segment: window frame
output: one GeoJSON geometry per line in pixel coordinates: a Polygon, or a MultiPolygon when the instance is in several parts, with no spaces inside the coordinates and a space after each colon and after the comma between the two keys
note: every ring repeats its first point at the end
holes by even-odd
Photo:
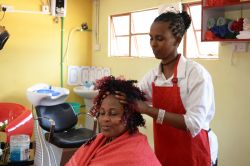
{"type": "MultiPolygon", "coordinates": [[[[134,50],[133,52],[132,48],[138,48],[138,43],[134,46],[132,46],[132,42],[137,43],[137,39],[132,37],[135,37],[133,36],[145,35],[149,35],[149,31],[148,33],[132,32],[133,25],[132,18],[132,14],[134,13],[147,11],[154,10],[158,10],[158,8],[153,8],[149,9],[118,14],[115,14],[110,16],[109,31],[109,49],[108,56],[111,57],[122,57],[143,58],[154,58],[154,54],[143,55],[137,54],[138,52],[134,55],[133,56],[134,50]],[[128,34],[124,35],[116,35],[115,30],[115,26],[113,20],[113,19],[117,17],[121,17],[122,16],[128,16],[129,18],[128,34]],[[113,50],[118,51],[115,45],[112,45],[114,41],[116,42],[119,40],[113,40],[114,36],[116,38],[128,37],[128,45],[125,46],[129,49],[128,52],[126,50],[124,55],[117,53],[119,54],[115,54],[114,55],[113,50]],[[135,39],[135,41],[131,40],[135,39]]],[[[199,37],[196,35],[203,35],[201,34],[202,28],[201,30],[202,26],[198,27],[195,28],[195,26],[192,18],[193,16],[191,12],[191,7],[194,6],[202,5],[202,3],[200,2],[189,2],[185,3],[182,3],[182,10],[188,12],[191,18],[191,24],[189,28],[187,31],[188,31],[194,34],[189,36],[194,36],[193,37],[192,41],[195,40],[196,50],[193,51],[195,56],[189,55],[187,55],[191,53],[187,50],[188,45],[188,41],[187,40],[189,37],[188,33],[186,32],[183,37],[179,47],[178,48],[179,52],[183,54],[186,58],[197,59],[218,59],[219,50],[218,49],[218,53],[209,53],[209,51],[202,52],[201,50],[205,43],[201,45],[202,41],[198,41],[199,37]],[[192,27],[192,31],[188,30],[192,27]]],[[[201,16],[200,25],[202,22],[202,8],[201,11],[201,16]]],[[[136,51],[139,51],[142,49],[136,49],[136,51]]]]}
{"type": "MultiPolygon", "coordinates": [[[[145,56],[141,55],[135,56],[130,55],[132,54],[131,48],[132,38],[133,36],[144,35],[149,35],[149,31],[148,33],[132,33],[132,26],[131,22],[132,14],[133,13],[148,11],[153,10],[158,10],[158,8],[150,8],[152,9],[147,9],[143,10],[130,12],[119,14],[110,15],[110,32],[109,36],[110,40],[109,41],[109,45],[110,49],[109,50],[109,54],[107,54],[111,57],[124,57],[141,58],[154,58],[154,55],[150,56],[145,56]],[[111,51],[112,45],[111,47],[112,42],[111,38],[112,38],[112,30],[115,31],[113,20],[114,17],[120,17],[123,16],[129,16],[129,34],[127,35],[115,35],[115,37],[128,37],[129,39],[129,51],[128,55],[123,56],[121,55],[112,55],[112,49],[111,51]]],[[[113,32],[114,35],[116,33],[114,32],[113,32]]]]}
{"type": "MultiPolygon", "coordinates": [[[[193,21],[190,7],[195,6],[201,5],[202,8],[202,3],[201,1],[197,2],[192,2],[184,3],[183,2],[182,7],[184,11],[187,11],[191,18],[191,23],[190,28],[192,28],[194,33],[195,41],[198,52],[198,53],[197,57],[189,57],[187,53],[187,32],[184,34],[183,39],[183,53],[186,58],[197,59],[217,59],[219,58],[218,53],[219,55],[219,51],[217,54],[212,54],[210,53],[203,56],[202,52],[201,54],[201,49],[199,45],[199,42],[197,36],[197,32],[200,32],[200,35],[202,35],[201,30],[202,32],[202,25],[201,25],[200,29],[195,29],[195,27],[193,21]]],[[[200,24],[202,24],[202,9],[201,10],[201,17],[200,24]]]]}
{"type": "MultiPolygon", "coordinates": [[[[111,25],[110,29],[114,31],[115,31],[115,27],[113,21],[113,19],[111,18],[125,16],[129,16],[129,34],[127,35],[115,35],[115,37],[127,37],[128,35],[129,39],[129,53],[128,57],[130,54],[131,48],[131,21],[130,23],[131,19],[131,13],[129,12],[130,13],[125,13],[121,14],[113,15],[110,16],[110,25],[111,25]]],[[[114,56],[114,55],[111,57],[126,57],[128,56],[122,56],[120,55],[116,56],[118,55],[114,56]]],[[[113,37],[111,35],[113,34],[117,34],[114,32],[110,34],[110,37],[111,38],[113,37]]],[[[110,41],[110,46],[111,48],[112,41],[111,39],[110,41]]],[[[110,48],[110,50],[109,55],[111,56],[111,52],[112,52],[110,48]]]]}
{"type": "MultiPolygon", "coordinates": [[[[194,26],[193,20],[191,15],[190,6],[195,6],[200,4],[201,6],[201,2],[195,2],[191,3],[188,3],[182,4],[183,8],[183,10],[188,12],[191,18],[191,26],[193,30],[194,33],[196,46],[199,53],[200,55],[200,49],[198,43],[197,34],[196,32],[200,31],[201,33],[201,28],[200,30],[196,30],[194,26]]],[[[186,46],[187,40],[187,33],[185,33],[184,38],[183,47],[183,51],[186,58],[187,53],[186,48],[187,44],[186,46]]]]}

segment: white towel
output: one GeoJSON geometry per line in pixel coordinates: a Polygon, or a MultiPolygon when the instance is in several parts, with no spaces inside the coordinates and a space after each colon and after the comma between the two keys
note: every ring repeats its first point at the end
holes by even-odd
{"type": "Polygon", "coordinates": [[[240,31],[240,34],[235,37],[238,39],[250,39],[250,31],[240,31]]]}
{"type": "Polygon", "coordinates": [[[250,31],[240,31],[240,35],[250,36],[250,31]]]}
{"type": "Polygon", "coordinates": [[[250,24],[250,18],[244,18],[243,23],[248,24],[250,24]]]}
{"type": "Polygon", "coordinates": [[[243,23],[243,30],[245,31],[249,31],[250,29],[250,18],[244,18],[243,23]]]}
{"type": "Polygon", "coordinates": [[[243,30],[246,31],[250,31],[250,25],[248,26],[243,26],[243,30]]]}

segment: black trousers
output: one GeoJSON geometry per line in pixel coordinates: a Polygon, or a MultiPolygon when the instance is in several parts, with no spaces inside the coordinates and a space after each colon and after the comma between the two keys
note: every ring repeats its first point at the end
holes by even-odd
{"type": "Polygon", "coordinates": [[[218,159],[216,159],[216,163],[211,166],[218,166],[218,159]]]}

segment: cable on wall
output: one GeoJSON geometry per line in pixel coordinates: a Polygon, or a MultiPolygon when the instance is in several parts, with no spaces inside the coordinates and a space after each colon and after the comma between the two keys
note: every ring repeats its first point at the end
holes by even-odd
{"type": "Polygon", "coordinates": [[[98,0],[96,0],[96,32],[95,33],[96,43],[99,44],[99,17],[100,5],[100,1],[98,0]]]}
{"type": "Polygon", "coordinates": [[[64,81],[63,73],[64,75],[63,71],[64,67],[63,69],[63,57],[64,43],[64,17],[61,17],[61,56],[60,60],[61,58],[60,63],[60,71],[61,69],[60,74],[61,82],[60,80],[61,84],[61,87],[64,87],[63,83],[64,81]]]}

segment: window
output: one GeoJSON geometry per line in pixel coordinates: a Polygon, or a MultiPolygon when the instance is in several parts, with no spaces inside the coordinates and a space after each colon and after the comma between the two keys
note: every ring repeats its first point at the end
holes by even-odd
{"type": "Polygon", "coordinates": [[[191,58],[218,58],[219,44],[219,42],[201,42],[201,24],[202,8],[201,3],[193,3],[189,4],[185,4],[184,6],[184,10],[186,10],[190,15],[192,19],[192,21],[190,27],[187,31],[186,35],[183,39],[183,51],[186,57],[191,58]]]}
{"type": "MultiPolygon", "coordinates": [[[[149,35],[150,27],[153,21],[158,15],[158,9],[152,9],[143,11],[127,13],[118,15],[112,15],[110,18],[110,25],[109,48],[109,55],[113,57],[154,57],[150,44],[150,39],[149,35]]],[[[179,46],[178,52],[184,54],[188,58],[218,58],[218,50],[219,42],[201,42],[201,3],[191,3],[183,5],[184,9],[189,13],[192,18],[192,22],[187,32],[179,46]]]]}
{"type": "Polygon", "coordinates": [[[142,57],[154,57],[150,44],[149,32],[150,28],[151,25],[153,21],[158,15],[158,10],[156,9],[152,9],[154,10],[149,10],[129,13],[120,15],[115,15],[110,17],[110,55],[113,56],[121,56],[142,57]]]}

